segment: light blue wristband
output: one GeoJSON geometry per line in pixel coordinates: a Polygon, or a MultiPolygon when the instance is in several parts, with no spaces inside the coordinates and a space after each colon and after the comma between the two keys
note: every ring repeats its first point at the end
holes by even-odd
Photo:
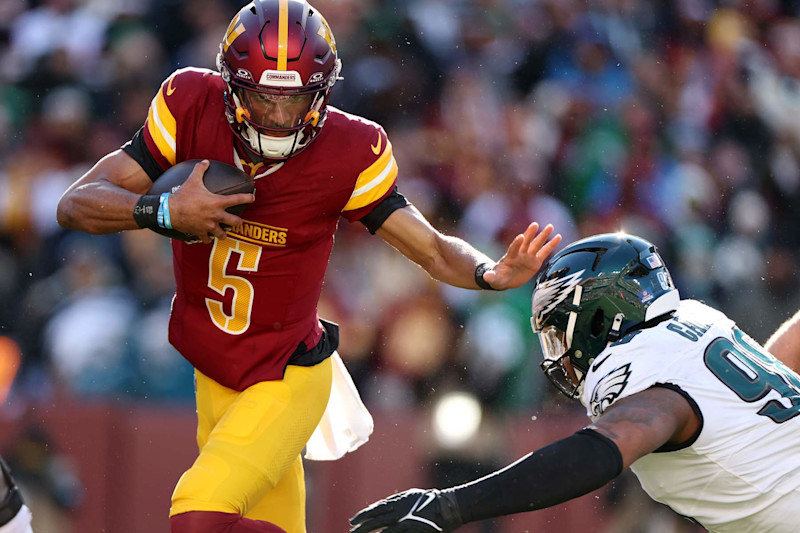
{"type": "Polygon", "coordinates": [[[169,199],[170,193],[161,193],[159,200],[159,207],[157,213],[157,223],[159,227],[167,229],[173,229],[171,223],[171,219],[169,209],[169,199]]]}
{"type": "Polygon", "coordinates": [[[167,229],[173,229],[171,222],[171,219],[169,207],[169,199],[170,193],[164,193],[163,209],[164,215],[164,227],[167,229]]]}

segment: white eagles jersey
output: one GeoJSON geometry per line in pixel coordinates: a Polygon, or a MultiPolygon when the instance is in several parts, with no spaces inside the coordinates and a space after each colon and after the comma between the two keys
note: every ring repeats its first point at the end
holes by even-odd
{"type": "Polygon", "coordinates": [[[693,518],[711,532],[762,533],[786,533],[798,531],[797,516],[800,511],[800,378],[741,331],[723,314],[697,301],[683,300],[673,317],[651,328],[638,331],[609,346],[593,360],[585,379],[581,400],[593,421],[618,400],[654,386],[665,386],[682,393],[693,407],[701,422],[700,431],[680,450],[661,449],[638,460],[631,467],[645,490],[654,499],[669,506],[679,514],[693,518]]]}

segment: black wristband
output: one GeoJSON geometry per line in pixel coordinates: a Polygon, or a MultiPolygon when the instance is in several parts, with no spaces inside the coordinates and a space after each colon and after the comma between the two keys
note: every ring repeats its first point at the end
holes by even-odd
{"type": "Polygon", "coordinates": [[[153,229],[158,228],[158,220],[157,216],[160,203],[160,195],[142,195],[137,202],[133,211],[133,218],[140,228],[146,228],[153,229]]]}
{"type": "Polygon", "coordinates": [[[490,285],[483,277],[486,271],[492,269],[488,265],[488,263],[481,263],[476,267],[474,276],[475,282],[481,289],[488,290],[497,290],[490,285]]]}

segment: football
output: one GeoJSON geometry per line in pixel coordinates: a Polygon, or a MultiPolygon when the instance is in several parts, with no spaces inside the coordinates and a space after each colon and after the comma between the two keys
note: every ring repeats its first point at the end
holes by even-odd
{"type": "MultiPolygon", "coordinates": [[[[209,166],[203,177],[203,183],[209,191],[216,194],[227,195],[241,193],[253,193],[255,189],[254,181],[245,173],[234,166],[214,160],[209,160],[209,166]]],[[[147,193],[151,195],[159,195],[166,192],[175,192],[185,182],[200,159],[195,159],[182,162],[170,168],[157,178],[147,193]]],[[[160,228],[153,228],[156,232],[171,238],[194,243],[198,240],[196,236],[173,229],[160,228]]],[[[236,216],[241,215],[247,204],[240,204],[225,209],[236,216]]]]}

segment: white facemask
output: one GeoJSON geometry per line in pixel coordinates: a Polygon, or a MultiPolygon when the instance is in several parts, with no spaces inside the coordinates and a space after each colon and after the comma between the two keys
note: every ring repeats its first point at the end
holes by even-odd
{"type": "Polygon", "coordinates": [[[248,142],[254,151],[261,154],[263,157],[276,159],[288,157],[290,154],[303,146],[304,135],[303,131],[299,131],[292,135],[285,137],[276,137],[258,133],[251,125],[245,125],[242,135],[248,142]]]}

